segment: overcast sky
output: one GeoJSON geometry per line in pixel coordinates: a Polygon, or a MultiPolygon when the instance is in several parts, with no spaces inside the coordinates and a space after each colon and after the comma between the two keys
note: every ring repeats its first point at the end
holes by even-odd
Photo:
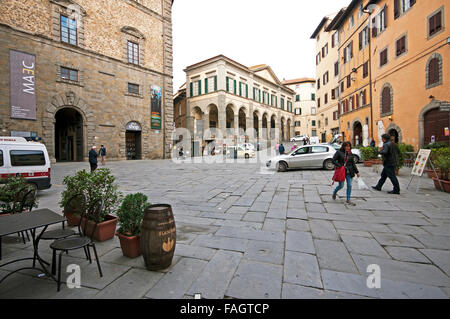
{"type": "Polygon", "coordinates": [[[324,16],[337,12],[343,7],[349,4],[351,0],[175,0],[173,7],[174,71],[174,94],[186,80],[184,68],[193,64],[220,54],[224,55],[248,67],[259,64],[265,64],[270,65],[280,80],[304,77],[315,77],[315,41],[309,38],[324,16]]]}

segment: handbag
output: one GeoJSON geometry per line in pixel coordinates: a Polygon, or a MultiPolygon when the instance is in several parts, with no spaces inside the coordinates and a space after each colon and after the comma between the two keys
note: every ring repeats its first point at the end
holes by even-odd
{"type": "Polygon", "coordinates": [[[334,185],[334,182],[344,182],[346,178],[346,168],[345,168],[349,157],[347,155],[347,159],[344,165],[340,167],[336,167],[334,173],[332,180],[334,185]]]}

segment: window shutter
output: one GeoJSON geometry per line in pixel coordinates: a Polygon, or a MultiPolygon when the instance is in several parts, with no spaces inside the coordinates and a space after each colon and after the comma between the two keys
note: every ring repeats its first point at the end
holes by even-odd
{"type": "Polygon", "coordinates": [[[383,90],[382,95],[382,113],[387,113],[391,110],[390,101],[390,89],[389,87],[385,87],[383,90]]]}
{"type": "Polygon", "coordinates": [[[353,41],[351,41],[350,44],[350,58],[353,58],[353,41]]]}
{"type": "Polygon", "coordinates": [[[202,90],[201,89],[201,80],[199,80],[198,83],[198,95],[201,95],[202,90]]]}
{"type": "Polygon", "coordinates": [[[238,81],[234,80],[234,94],[237,94],[237,82],[238,81]]]}
{"type": "Polygon", "coordinates": [[[400,15],[400,0],[394,0],[394,19],[397,19],[400,15]]]}
{"type": "Polygon", "coordinates": [[[435,32],[437,32],[440,28],[441,30],[442,24],[442,11],[438,12],[435,16],[435,32]]]}
{"type": "Polygon", "coordinates": [[[376,24],[376,18],[373,18],[372,21],[372,37],[374,37],[374,39],[377,35],[377,30],[378,32],[376,24]]]}
{"type": "Polygon", "coordinates": [[[226,89],[228,93],[229,91],[229,79],[230,78],[226,77],[226,89]]]}
{"type": "Polygon", "coordinates": [[[205,94],[209,93],[208,92],[208,78],[205,78],[205,94]]]}
{"type": "Polygon", "coordinates": [[[246,84],[246,98],[248,98],[248,84],[246,84]]]}
{"type": "Polygon", "coordinates": [[[332,89],[331,94],[333,101],[335,98],[335,89],[332,89]]]}
{"type": "Polygon", "coordinates": [[[359,102],[359,96],[360,95],[356,94],[356,108],[359,108],[360,107],[359,102]]]}
{"type": "Polygon", "coordinates": [[[359,35],[359,50],[362,50],[363,43],[362,42],[362,32],[360,32],[359,35]]]}
{"type": "Polygon", "coordinates": [[[191,81],[190,86],[190,97],[194,96],[193,95],[193,84],[191,81]]]}
{"type": "Polygon", "coordinates": [[[239,82],[239,95],[242,96],[242,84],[243,83],[239,82]]]}
{"type": "Polygon", "coordinates": [[[217,76],[215,76],[214,79],[214,90],[217,91],[217,76]]]}
{"type": "Polygon", "coordinates": [[[384,29],[388,28],[387,27],[387,9],[386,5],[383,9],[384,20],[383,25],[384,29]]]}

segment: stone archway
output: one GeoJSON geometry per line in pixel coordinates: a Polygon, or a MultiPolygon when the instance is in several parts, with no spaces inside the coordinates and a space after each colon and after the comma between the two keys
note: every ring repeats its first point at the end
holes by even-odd
{"type": "Polygon", "coordinates": [[[45,109],[43,120],[43,131],[44,143],[46,146],[52,162],[55,162],[55,137],[56,113],[63,108],[73,109],[79,113],[83,123],[82,127],[83,145],[82,147],[83,151],[82,155],[84,160],[87,160],[87,156],[89,149],[89,145],[94,145],[95,141],[95,124],[93,111],[89,107],[87,103],[73,92],[69,91],[64,93],[53,96],[50,102],[45,109]]]}
{"type": "Polygon", "coordinates": [[[391,123],[386,130],[387,134],[388,134],[395,137],[395,142],[397,143],[401,143],[403,139],[402,138],[402,131],[400,127],[394,123],[391,123]]]}
{"type": "Polygon", "coordinates": [[[362,126],[363,121],[359,118],[357,118],[353,120],[353,121],[350,128],[351,132],[351,141],[354,148],[356,145],[357,140],[359,144],[359,145],[363,145],[363,124],[362,126]]]}
{"type": "MultiPolygon", "coordinates": [[[[426,144],[428,144],[425,140],[425,117],[427,113],[431,111],[436,109],[438,110],[444,102],[442,101],[437,100],[433,100],[433,101],[424,107],[421,112],[420,112],[418,121],[419,139],[418,143],[420,148],[426,144]]],[[[446,111],[448,118],[450,122],[450,111],[446,111]]],[[[450,138],[449,136],[449,141],[446,142],[450,144],[450,138]]]]}

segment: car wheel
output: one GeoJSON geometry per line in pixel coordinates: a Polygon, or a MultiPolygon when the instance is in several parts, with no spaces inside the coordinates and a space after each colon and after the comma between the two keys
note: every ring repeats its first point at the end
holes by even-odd
{"type": "Polygon", "coordinates": [[[334,165],[331,159],[328,159],[324,161],[324,168],[327,170],[333,170],[334,166],[334,165]]]}
{"type": "Polygon", "coordinates": [[[286,172],[287,170],[287,164],[284,162],[279,162],[278,167],[278,171],[281,172],[286,172]]]}

